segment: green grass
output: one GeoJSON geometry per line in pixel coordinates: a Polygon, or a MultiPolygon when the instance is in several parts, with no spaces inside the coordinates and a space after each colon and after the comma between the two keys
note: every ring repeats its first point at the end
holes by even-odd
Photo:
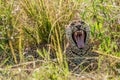
{"type": "MultiPolygon", "coordinates": [[[[70,21],[71,21],[79,17],[81,19],[85,21],[90,25],[91,29],[91,41],[94,45],[93,49],[101,53],[106,55],[115,57],[118,62],[120,55],[120,14],[119,16],[120,10],[120,4],[119,0],[0,0],[0,68],[0,79],[13,80],[24,80],[26,77],[26,80],[60,80],[69,80],[70,78],[75,79],[77,79],[73,76],[72,76],[68,69],[68,65],[66,61],[64,60],[65,56],[63,54],[66,46],[65,31],[66,25],[68,25],[70,21]],[[56,56],[56,59],[52,59],[51,60],[50,55],[52,55],[56,56]],[[33,55],[37,55],[39,56],[38,60],[35,59],[33,55]]],[[[120,78],[119,76],[114,76],[112,80],[119,80],[120,78]]],[[[108,75],[108,71],[104,77],[108,75]]]]}

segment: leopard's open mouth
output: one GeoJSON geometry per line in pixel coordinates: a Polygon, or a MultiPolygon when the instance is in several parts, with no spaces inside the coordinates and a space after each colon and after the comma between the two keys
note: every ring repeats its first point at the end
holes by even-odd
{"type": "Polygon", "coordinates": [[[84,48],[85,44],[86,36],[86,32],[83,30],[78,30],[80,31],[75,31],[72,36],[74,41],[77,46],[77,47],[81,49],[82,48],[84,48]]]}

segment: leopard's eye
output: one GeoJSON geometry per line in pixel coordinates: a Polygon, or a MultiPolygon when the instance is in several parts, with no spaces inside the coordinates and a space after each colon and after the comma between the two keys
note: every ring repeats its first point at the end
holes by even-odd
{"type": "Polygon", "coordinates": [[[86,23],[82,21],[81,22],[82,25],[86,23]]]}
{"type": "Polygon", "coordinates": [[[81,29],[81,25],[76,25],[78,26],[74,26],[79,30],[81,29]]]}
{"type": "Polygon", "coordinates": [[[69,24],[72,26],[73,26],[76,24],[74,23],[69,24]]]}

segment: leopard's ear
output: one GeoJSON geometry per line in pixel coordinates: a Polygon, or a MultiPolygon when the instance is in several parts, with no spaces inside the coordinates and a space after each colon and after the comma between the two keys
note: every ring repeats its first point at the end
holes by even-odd
{"type": "Polygon", "coordinates": [[[65,25],[65,33],[67,31],[68,27],[68,25],[65,25]]]}
{"type": "Polygon", "coordinates": [[[70,35],[71,31],[70,23],[69,25],[65,25],[65,33],[67,36],[70,35]]]}
{"type": "Polygon", "coordinates": [[[69,25],[65,25],[65,30],[68,26],[69,25]]]}
{"type": "Polygon", "coordinates": [[[65,25],[65,30],[70,30],[70,26],[72,25],[68,24],[70,25],[65,25]]]}

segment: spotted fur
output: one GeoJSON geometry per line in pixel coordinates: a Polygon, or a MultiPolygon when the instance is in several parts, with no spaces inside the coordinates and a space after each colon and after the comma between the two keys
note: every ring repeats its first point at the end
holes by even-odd
{"type": "Polygon", "coordinates": [[[94,58],[99,56],[97,55],[99,54],[93,53],[91,52],[91,48],[92,48],[90,44],[90,26],[86,23],[82,21],[78,20],[76,20],[72,22],[67,26],[66,31],[66,36],[68,41],[68,45],[65,54],[66,52],[67,59],[69,63],[70,70],[74,70],[76,67],[81,66],[89,67],[89,70],[92,70],[92,68],[96,69],[97,67],[98,66],[93,64],[97,64],[97,59],[94,58]],[[79,29],[84,30],[87,34],[86,33],[85,47],[83,49],[79,49],[76,45],[72,37],[73,32],[77,31],[79,29]],[[81,27],[76,27],[79,26],[81,27]]]}

